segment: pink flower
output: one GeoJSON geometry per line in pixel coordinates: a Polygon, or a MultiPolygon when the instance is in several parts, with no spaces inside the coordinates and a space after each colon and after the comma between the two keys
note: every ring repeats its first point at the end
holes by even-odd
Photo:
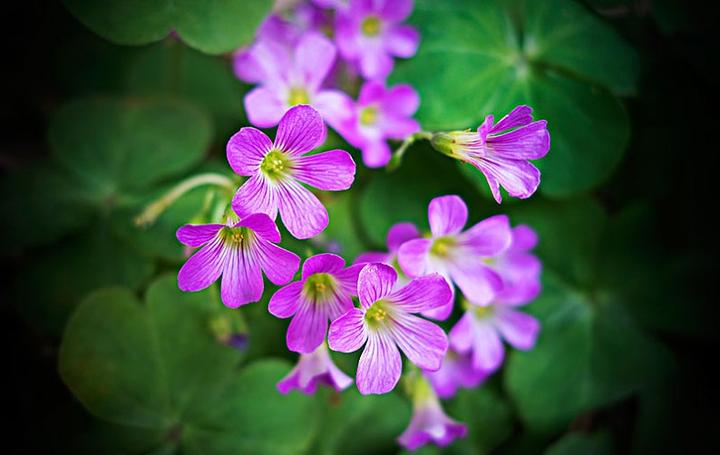
{"type": "Polygon", "coordinates": [[[313,256],[307,259],[303,266],[301,279],[282,288],[275,293],[269,303],[269,312],[281,319],[294,316],[287,331],[287,345],[290,350],[302,353],[311,353],[321,345],[325,339],[329,321],[335,320],[353,307],[352,299],[357,289],[357,280],[362,264],[345,268],[345,262],[341,257],[327,253],[313,256]]]}
{"type": "Polygon", "coordinates": [[[444,399],[452,398],[457,392],[458,388],[475,388],[489,376],[489,372],[474,367],[470,356],[466,354],[460,354],[450,348],[447,353],[439,370],[432,372],[423,372],[438,396],[444,399]]]}
{"type": "Polygon", "coordinates": [[[321,343],[317,349],[308,354],[301,354],[297,364],[290,373],[277,384],[277,388],[281,393],[286,394],[295,388],[305,394],[310,395],[315,393],[318,384],[324,384],[335,389],[338,393],[352,384],[352,379],[335,366],[324,343],[321,343]]]}
{"type": "Polygon", "coordinates": [[[548,153],[550,146],[550,137],[545,120],[533,121],[531,107],[522,105],[517,107],[493,126],[494,117],[489,114],[476,132],[468,131],[434,134],[432,140],[433,146],[439,151],[457,159],[467,162],[478,169],[485,175],[494,197],[499,204],[502,200],[499,187],[504,187],[510,196],[526,199],[534,194],[540,182],[540,171],[528,161],[541,158],[548,153]]]}
{"type": "Polygon", "coordinates": [[[331,323],[328,339],[330,349],[341,352],[353,352],[366,345],[358,365],[356,381],[360,394],[380,394],[392,391],[401,376],[401,359],[398,347],[402,350],[411,362],[423,369],[432,371],[439,369],[448,345],[447,337],[440,327],[412,314],[445,305],[451,295],[450,288],[440,275],[431,275],[415,279],[401,289],[393,290],[397,279],[397,274],[392,267],[384,264],[368,264],[361,270],[358,280],[358,295],[361,307],[352,309],[331,323]]]}
{"type": "Polygon", "coordinates": [[[178,276],[178,287],[184,291],[198,291],[208,287],[222,276],[221,289],[221,299],[226,306],[233,308],[252,302],[260,300],[264,288],[262,272],[276,285],[283,285],[290,281],[298,268],[300,259],[297,255],[274,245],[281,240],[280,234],[274,222],[266,214],[252,214],[233,224],[184,225],[177,232],[177,239],[187,246],[200,249],[189,258],[180,270],[178,276]]]}
{"type": "Polygon", "coordinates": [[[284,224],[293,236],[303,239],[315,236],[328,225],[328,211],[311,192],[300,184],[301,182],[322,190],[333,191],[349,189],[354,179],[355,163],[346,151],[334,150],[307,156],[303,156],[324,142],[326,130],[319,113],[310,106],[301,105],[290,109],[281,120],[274,143],[261,131],[250,127],[243,128],[230,139],[227,146],[227,157],[231,167],[237,174],[250,177],[238,190],[232,202],[233,209],[242,217],[252,213],[264,213],[274,219],[279,211],[284,224]]]}
{"type": "MultiPolygon", "coordinates": [[[[463,231],[468,215],[467,206],[459,196],[452,195],[434,198],[429,205],[428,214],[432,237],[407,241],[400,247],[398,255],[399,263],[405,273],[411,277],[423,276],[429,273],[440,273],[451,285],[456,284],[467,298],[479,304],[489,304],[504,287],[500,275],[489,266],[488,262],[505,252],[511,242],[511,231],[508,218],[504,215],[493,216],[476,224],[467,230],[463,231]]],[[[422,315],[439,319],[446,319],[452,311],[453,299],[445,306],[422,315]]]]}
{"type": "Polygon", "coordinates": [[[367,79],[383,80],[389,75],[393,67],[393,57],[410,58],[416,53],[419,42],[419,34],[412,26],[401,24],[411,13],[413,6],[412,0],[350,0],[348,7],[338,11],[336,30],[336,40],[341,53],[345,59],[357,63],[363,76],[367,79]]]}
{"type": "Polygon", "coordinates": [[[362,151],[363,161],[368,167],[380,167],[386,165],[391,157],[391,150],[387,143],[387,139],[401,140],[421,129],[418,122],[411,118],[417,110],[419,105],[419,98],[417,93],[410,85],[400,84],[388,89],[384,84],[376,81],[370,81],[365,83],[361,89],[358,100],[350,114],[339,123],[333,126],[348,142],[362,151]]]}
{"type": "Polygon", "coordinates": [[[398,274],[398,280],[395,287],[400,287],[405,285],[410,281],[404,274],[399,266],[397,258],[397,253],[400,247],[405,242],[417,238],[421,236],[419,231],[414,224],[405,222],[396,224],[391,227],[388,232],[386,242],[388,248],[388,252],[377,252],[373,251],[364,253],[357,257],[354,264],[369,263],[384,263],[392,266],[398,274]]]}

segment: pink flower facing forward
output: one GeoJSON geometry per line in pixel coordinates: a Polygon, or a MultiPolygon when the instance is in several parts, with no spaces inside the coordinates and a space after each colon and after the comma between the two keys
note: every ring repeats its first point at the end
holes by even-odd
{"type": "Polygon", "coordinates": [[[322,113],[326,121],[331,125],[335,125],[347,116],[352,106],[352,100],[345,93],[338,90],[330,90],[322,89],[322,84],[332,68],[335,60],[336,50],[332,42],[317,32],[309,31],[299,39],[291,54],[282,46],[272,41],[261,41],[255,44],[251,50],[251,58],[257,65],[256,73],[261,80],[260,85],[247,94],[245,98],[245,106],[249,121],[259,127],[270,127],[276,125],[291,106],[306,104],[312,105],[322,113]]]}
{"type": "Polygon", "coordinates": [[[447,337],[439,326],[411,314],[445,305],[452,294],[449,287],[440,275],[431,275],[415,279],[403,288],[393,291],[398,276],[392,267],[384,264],[368,264],[361,270],[358,280],[358,292],[361,308],[353,308],[331,323],[328,339],[330,349],[341,352],[353,352],[366,345],[358,365],[356,381],[360,394],[380,394],[389,392],[396,386],[401,374],[401,359],[398,347],[402,350],[411,362],[423,369],[432,371],[439,369],[448,345],[447,337]]]}
{"type": "Polygon", "coordinates": [[[437,395],[444,399],[449,399],[455,396],[459,388],[475,388],[489,376],[489,372],[473,367],[471,356],[466,354],[460,354],[450,348],[447,353],[440,369],[434,372],[422,372],[429,381],[437,395]]]}
{"type": "Polygon", "coordinates": [[[389,75],[393,67],[393,57],[410,58],[416,53],[419,41],[419,34],[412,26],[401,24],[411,13],[413,6],[412,0],[350,0],[348,7],[339,11],[336,28],[336,40],[341,53],[345,59],[357,63],[363,76],[367,79],[383,80],[389,75]]]}
{"type": "Polygon", "coordinates": [[[301,182],[322,190],[336,191],[348,189],[354,180],[355,163],[346,151],[334,150],[308,156],[304,155],[324,142],[326,130],[319,113],[313,107],[302,105],[290,109],[281,119],[274,144],[262,131],[249,127],[243,128],[230,139],[227,146],[227,158],[232,169],[240,175],[251,177],[238,190],[232,202],[233,208],[241,217],[251,213],[265,213],[274,219],[279,211],[284,224],[292,235],[300,239],[310,238],[321,232],[328,225],[328,214],[326,209],[310,191],[302,186],[301,182]]]}
{"type": "Polygon", "coordinates": [[[290,281],[298,268],[300,259],[297,255],[274,245],[282,239],[275,224],[266,214],[253,214],[233,224],[184,225],[176,233],[180,242],[190,247],[201,247],[181,268],[178,275],[178,287],[184,291],[197,291],[207,288],[222,275],[221,290],[221,299],[226,306],[233,308],[252,302],[260,300],[264,287],[262,272],[276,285],[284,285],[290,281]]]}
{"type": "Polygon", "coordinates": [[[323,384],[333,388],[339,392],[349,387],[353,383],[352,379],[335,366],[324,343],[321,343],[317,349],[309,354],[301,354],[298,363],[288,375],[277,384],[277,388],[281,393],[286,394],[290,391],[296,389],[307,395],[315,394],[318,384],[323,384]]]}
{"type": "Polygon", "coordinates": [[[358,274],[363,264],[345,268],[345,262],[342,258],[333,254],[320,254],[306,259],[303,267],[301,280],[292,283],[280,289],[274,294],[269,303],[269,311],[277,317],[284,318],[293,317],[287,332],[287,345],[290,350],[302,353],[311,353],[324,342],[329,321],[335,320],[353,307],[352,296],[356,294],[358,274]]]}
{"type": "Polygon", "coordinates": [[[398,273],[398,280],[395,288],[404,286],[410,281],[399,266],[397,258],[397,253],[400,247],[404,242],[421,237],[420,233],[416,226],[412,223],[397,223],[390,228],[387,235],[386,243],[388,248],[388,252],[377,252],[373,251],[364,253],[357,257],[354,264],[369,263],[384,263],[392,266],[398,273]]]}
{"type": "Polygon", "coordinates": [[[410,85],[400,84],[388,89],[384,84],[376,81],[370,81],[365,83],[361,89],[358,100],[351,115],[335,126],[338,131],[348,142],[362,151],[363,161],[368,167],[378,167],[385,166],[391,158],[391,150],[387,143],[387,139],[393,139],[400,140],[420,130],[419,122],[411,118],[417,110],[419,105],[419,97],[417,93],[410,85]]]}
{"type": "MultiPolygon", "coordinates": [[[[428,211],[431,237],[407,241],[400,247],[398,255],[399,264],[405,273],[411,277],[423,276],[429,273],[439,273],[451,284],[456,284],[467,298],[479,304],[489,304],[503,288],[501,276],[488,265],[493,258],[499,256],[511,245],[511,231],[508,219],[505,215],[494,216],[480,222],[463,232],[468,216],[467,206],[459,196],[451,195],[434,198],[430,203],[428,211]]],[[[453,299],[445,306],[422,315],[442,320],[446,319],[452,311],[453,299]]]]}
{"type": "Polygon", "coordinates": [[[428,383],[424,378],[420,377],[414,380],[413,401],[413,413],[411,421],[408,427],[398,439],[399,443],[408,450],[413,451],[429,443],[443,447],[448,445],[456,439],[465,437],[467,433],[466,426],[448,417],[445,413],[437,397],[428,383]]]}
{"type": "Polygon", "coordinates": [[[485,175],[496,202],[501,203],[502,199],[499,187],[503,186],[510,196],[524,199],[533,195],[540,183],[540,171],[529,160],[540,159],[548,153],[550,146],[550,137],[545,120],[532,121],[532,107],[521,105],[514,109],[493,126],[494,117],[490,114],[476,132],[468,131],[435,134],[432,139],[432,144],[437,150],[454,158],[467,162],[481,171],[485,175]]]}

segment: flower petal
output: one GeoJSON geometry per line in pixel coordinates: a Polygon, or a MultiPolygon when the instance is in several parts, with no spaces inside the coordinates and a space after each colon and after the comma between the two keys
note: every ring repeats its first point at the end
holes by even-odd
{"type": "Polygon", "coordinates": [[[511,196],[523,199],[527,198],[534,194],[540,182],[540,171],[532,164],[526,161],[520,160],[511,160],[498,157],[489,157],[473,163],[487,177],[495,198],[498,203],[502,201],[499,192],[496,190],[498,182],[511,196]]]}
{"type": "Polygon", "coordinates": [[[361,305],[367,309],[374,303],[391,293],[397,279],[397,273],[390,265],[374,263],[366,265],[361,270],[358,277],[358,295],[361,305]]]}
{"type": "Polygon", "coordinates": [[[315,195],[294,180],[289,179],[282,182],[277,188],[280,215],[284,224],[290,233],[295,237],[299,239],[305,239],[313,237],[324,230],[330,220],[326,209],[315,195]]]}
{"type": "Polygon", "coordinates": [[[237,191],[232,201],[232,208],[241,219],[251,215],[260,213],[265,214],[272,219],[277,218],[278,206],[278,195],[277,186],[267,181],[265,177],[261,174],[256,174],[246,180],[243,184],[237,191]]]}
{"type": "Polygon", "coordinates": [[[447,319],[451,314],[454,307],[454,291],[451,295],[451,299],[444,305],[424,311],[421,314],[425,317],[439,321],[443,321],[447,319]]]}
{"type": "MultiPolygon", "coordinates": [[[[334,274],[342,286],[342,292],[348,296],[355,296],[357,293],[357,283],[359,276],[359,272],[363,269],[365,264],[355,264],[343,270],[339,271],[334,274]]],[[[352,300],[348,298],[349,302],[349,306],[352,307],[352,300]]]]}
{"type": "Polygon", "coordinates": [[[262,296],[264,285],[260,267],[254,260],[253,256],[248,254],[240,248],[228,248],[227,259],[224,265],[221,286],[221,300],[228,308],[236,308],[242,305],[260,300],[262,296]]]}
{"type": "Polygon", "coordinates": [[[537,319],[527,314],[508,308],[496,309],[497,313],[493,323],[507,342],[517,349],[526,350],[533,349],[540,329],[540,325],[537,319]]]}
{"type": "Polygon", "coordinates": [[[428,214],[429,222],[432,233],[434,237],[449,235],[455,235],[461,232],[467,221],[468,215],[467,205],[458,195],[450,195],[435,198],[429,203],[428,214]]]}
{"type": "Polygon", "coordinates": [[[418,32],[415,28],[408,25],[399,25],[391,28],[384,36],[384,46],[392,55],[403,58],[409,58],[415,55],[417,51],[420,39],[420,36],[418,32]]]}
{"type": "Polygon", "coordinates": [[[245,176],[250,176],[256,174],[264,157],[272,147],[272,143],[268,137],[263,132],[251,127],[245,127],[232,136],[228,142],[226,149],[228,162],[235,173],[245,176]]]}
{"type": "Polygon", "coordinates": [[[313,95],[312,103],[322,115],[326,123],[336,130],[342,130],[344,124],[352,120],[354,108],[354,101],[345,93],[339,90],[323,90],[313,95]]]}
{"type": "Polygon", "coordinates": [[[367,167],[374,168],[382,167],[388,164],[391,158],[391,151],[387,143],[383,140],[373,140],[364,142],[359,148],[361,149],[363,161],[367,167]]]}
{"type": "Polygon", "coordinates": [[[449,270],[452,280],[460,289],[466,298],[471,302],[480,305],[488,305],[498,293],[502,291],[503,287],[503,283],[501,277],[494,271],[481,262],[462,259],[449,265],[449,270]]]}
{"type": "Polygon", "coordinates": [[[281,241],[281,235],[274,221],[267,215],[263,213],[255,213],[242,219],[235,224],[235,227],[246,227],[254,231],[254,232],[265,240],[276,243],[281,241]]]}
{"type": "Polygon", "coordinates": [[[526,125],[532,122],[532,108],[526,105],[518,105],[513,110],[498,121],[499,122],[489,129],[488,133],[498,133],[511,128],[514,128],[526,125]]]}
{"type": "Polygon", "coordinates": [[[412,11],[413,7],[413,0],[384,0],[380,14],[383,19],[389,20],[395,22],[400,22],[406,19],[412,11]]]}
{"type": "Polygon", "coordinates": [[[424,370],[435,371],[439,369],[448,348],[448,340],[444,331],[435,324],[415,316],[400,313],[395,315],[393,319],[394,325],[392,332],[393,339],[412,363],[424,370]]]}
{"type": "Polygon", "coordinates": [[[216,237],[214,241],[211,242],[196,252],[187,260],[178,273],[178,286],[183,291],[196,291],[207,288],[218,279],[222,271],[223,265],[225,258],[225,247],[221,239],[216,237]]]}
{"type": "Polygon", "coordinates": [[[328,344],[330,348],[335,351],[347,353],[356,351],[366,342],[368,335],[364,322],[364,312],[356,308],[352,308],[343,315],[336,319],[331,323],[328,335],[328,344]]]}
{"type": "Polygon", "coordinates": [[[452,328],[449,333],[449,337],[452,348],[459,353],[467,353],[472,350],[474,339],[474,322],[472,314],[469,312],[465,312],[455,325],[452,328]]]}
{"type": "Polygon", "coordinates": [[[420,130],[420,126],[419,122],[411,118],[402,117],[393,115],[384,115],[380,121],[382,126],[383,134],[385,138],[400,140],[404,139],[408,136],[419,131],[420,130]]]}
{"type": "Polygon", "coordinates": [[[400,377],[402,365],[399,351],[390,336],[382,332],[373,332],[369,334],[367,343],[358,363],[356,381],[359,392],[364,395],[371,394],[381,394],[389,392],[395,387],[400,377]]]}
{"type": "Polygon", "coordinates": [[[213,239],[220,229],[221,229],[225,226],[221,224],[210,224],[194,225],[188,224],[179,228],[176,233],[177,239],[182,243],[190,247],[198,247],[208,242],[213,239]]]}
{"type": "Polygon", "coordinates": [[[513,160],[517,160],[538,159],[543,157],[548,153],[550,146],[550,137],[545,120],[541,120],[507,133],[501,135],[488,137],[485,146],[488,151],[489,156],[513,160]]]}
{"type": "Polygon", "coordinates": [[[267,88],[260,86],[247,93],[244,99],[245,110],[250,123],[259,127],[266,128],[277,125],[288,108],[285,101],[279,97],[278,93],[267,88]]]}
{"type": "Polygon", "coordinates": [[[329,151],[302,157],[295,160],[293,168],[293,174],[299,181],[319,189],[327,191],[333,191],[350,189],[355,177],[356,166],[354,161],[348,152],[341,150],[332,150],[329,151]]]}
{"type": "Polygon", "coordinates": [[[512,236],[512,243],[511,248],[514,250],[530,250],[536,247],[538,242],[538,235],[532,228],[526,225],[518,225],[513,229],[512,236]]]}
{"type": "Polygon", "coordinates": [[[311,31],[304,34],[295,48],[295,54],[294,59],[295,67],[300,73],[301,80],[305,83],[306,87],[313,91],[320,87],[330,70],[335,61],[336,53],[335,45],[323,35],[316,32],[311,31]]]}
{"type": "Polygon", "coordinates": [[[432,243],[432,239],[418,238],[420,239],[409,240],[401,245],[398,251],[398,262],[404,273],[409,276],[414,277],[425,275],[429,267],[428,262],[428,256],[432,243]]]}
{"type": "Polygon", "coordinates": [[[302,272],[302,278],[306,279],[311,275],[317,273],[330,273],[340,271],[344,267],[345,263],[343,258],[334,254],[328,253],[324,253],[315,255],[309,258],[304,262],[302,272]]]}
{"type": "Polygon", "coordinates": [[[297,255],[274,244],[267,241],[258,239],[252,246],[255,260],[261,267],[268,279],[275,285],[284,285],[291,281],[299,267],[300,259],[297,255]]]}
{"type": "Polygon", "coordinates": [[[504,358],[504,349],[499,336],[494,327],[487,323],[476,322],[474,325],[473,352],[473,366],[484,371],[493,371],[500,367],[504,358]]]}
{"type": "Polygon", "coordinates": [[[307,354],[312,352],[320,346],[324,340],[327,331],[328,323],[328,317],[325,311],[311,302],[303,301],[288,328],[286,339],[288,348],[292,351],[307,354]]]}
{"type": "Polygon", "coordinates": [[[512,240],[512,231],[510,226],[509,219],[506,215],[495,215],[484,220],[474,225],[459,237],[462,252],[470,256],[491,257],[500,255],[510,247],[512,240]]]}
{"type": "Polygon", "coordinates": [[[420,232],[414,224],[409,222],[404,222],[402,223],[398,223],[394,225],[389,229],[386,240],[389,252],[396,252],[404,242],[421,237],[420,232]]]}
{"type": "Polygon", "coordinates": [[[288,110],[280,121],[275,140],[274,147],[282,151],[291,155],[302,155],[321,145],[324,141],[326,136],[326,129],[321,116],[319,112],[310,106],[306,105],[297,105],[288,110]]]}
{"type": "Polygon", "coordinates": [[[361,254],[355,259],[354,264],[373,263],[384,263],[390,265],[392,264],[389,261],[390,255],[385,252],[366,252],[361,254]]]}
{"type": "Polygon", "coordinates": [[[287,318],[293,315],[297,312],[299,306],[303,284],[303,282],[294,282],[281,288],[273,294],[269,302],[268,309],[271,314],[279,318],[287,318]]]}
{"type": "Polygon", "coordinates": [[[359,61],[361,73],[365,78],[373,80],[383,80],[389,75],[393,67],[393,61],[392,57],[388,55],[384,49],[379,47],[371,47],[364,50],[360,57],[360,61],[359,61]]]}
{"type": "Polygon", "coordinates": [[[436,273],[413,279],[409,284],[389,295],[387,299],[402,308],[402,312],[415,313],[421,312],[446,305],[452,297],[452,291],[445,278],[436,273]]]}
{"type": "Polygon", "coordinates": [[[411,117],[417,110],[420,103],[420,98],[416,90],[410,84],[397,84],[388,90],[382,101],[382,111],[389,114],[400,117],[411,117]]]}

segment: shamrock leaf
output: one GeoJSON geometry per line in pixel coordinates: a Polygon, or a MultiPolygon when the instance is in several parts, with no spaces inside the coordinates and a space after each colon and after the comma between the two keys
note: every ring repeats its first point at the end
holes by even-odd
{"type": "Polygon", "coordinates": [[[60,372],[64,381],[88,410],[99,418],[124,426],[138,428],[138,437],[147,436],[146,452],[164,447],[191,453],[299,453],[311,443],[316,425],[316,408],[312,399],[300,394],[282,395],[275,390],[275,383],[289,371],[289,365],[283,361],[262,360],[240,369],[242,354],[235,349],[218,342],[211,331],[211,319],[221,311],[226,312],[207,291],[190,294],[179,291],[174,277],[166,276],[155,281],[148,289],[144,305],[129,289],[109,288],[97,291],[80,304],[67,325],[60,351],[60,372]],[[161,441],[156,440],[158,434],[164,435],[161,441]]]}
{"type": "Polygon", "coordinates": [[[423,101],[417,116],[426,130],[453,130],[478,127],[485,115],[503,116],[518,104],[532,105],[536,118],[547,119],[552,139],[551,152],[537,163],[543,173],[541,191],[550,196],[564,197],[593,188],[608,178],[621,158],[629,136],[629,123],[623,107],[613,94],[625,94],[633,92],[638,70],[636,54],[609,27],[578,4],[564,0],[508,2],[496,0],[477,2],[458,0],[439,2],[419,0],[413,19],[423,38],[417,57],[398,65],[393,81],[412,83],[419,91],[423,101]]]}
{"type": "Polygon", "coordinates": [[[91,0],[64,0],[65,5],[79,20],[96,33],[113,42],[126,45],[141,45],[161,40],[174,32],[190,46],[207,53],[215,54],[233,51],[251,41],[260,22],[270,11],[273,3],[269,0],[225,0],[206,2],[200,2],[189,0],[115,0],[98,3],[91,0]]]}

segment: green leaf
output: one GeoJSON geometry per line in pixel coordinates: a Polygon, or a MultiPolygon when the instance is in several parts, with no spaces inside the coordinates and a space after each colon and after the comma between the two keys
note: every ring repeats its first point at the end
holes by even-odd
{"type": "Polygon", "coordinates": [[[300,394],[282,395],[275,390],[275,383],[289,371],[289,365],[281,361],[263,360],[239,370],[242,354],[218,342],[211,331],[210,320],[220,311],[227,312],[208,291],[189,294],[178,290],[175,277],[167,275],[150,285],[144,305],[128,289],[112,288],[96,291],[80,305],[68,324],[60,350],[60,372],[64,381],[90,412],[105,420],[127,426],[138,427],[156,442],[157,429],[166,435],[157,450],[167,445],[189,453],[298,453],[310,444],[316,425],[316,407],[312,399],[300,394]]]}
{"type": "Polygon", "coordinates": [[[393,80],[409,82],[417,88],[423,101],[417,115],[426,130],[454,130],[478,127],[485,115],[494,114],[497,119],[519,104],[528,104],[535,108],[535,117],[547,119],[552,141],[550,153],[537,163],[543,172],[541,191],[550,196],[564,197],[593,188],[608,178],[622,157],[629,135],[628,118],[622,106],[609,91],[632,92],[638,72],[635,53],[606,25],[580,6],[568,1],[532,2],[512,2],[494,1],[474,2],[458,0],[440,3],[425,0],[418,2],[413,19],[423,37],[417,57],[398,65],[393,80]]]}
{"type": "Polygon", "coordinates": [[[451,449],[451,453],[489,453],[512,434],[513,424],[513,419],[510,407],[498,393],[487,385],[483,385],[478,388],[469,390],[465,389],[460,390],[457,395],[446,407],[450,417],[464,423],[468,426],[468,433],[466,438],[456,442],[451,449]]]}
{"type": "Polygon", "coordinates": [[[210,140],[210,121],[204,114],[189,105],[173,101],[160,101],[137,99],[89,98],[70,102],[56,111],[50,123],[49,139],[54,155],[73,175],[98,204],[109,206],[117,204],[124,191],[143,189],[163,179],[177,174],[196,164],[202,159],[210,140]]]}
{"type": "Polygon", "coordinates": [[[126,45],[141,45],[161,40],[175,31],[184,42],[201,51],[214,54],[232,51],[250,42],[255,34],[256,29],[264,17],[270,12],[273,3],[268,0],[218,0],[198,2],[191,0],[116,0],[99,3],[88,0],[65,0],[64,4],[79,20],[96,33],[113,42],[126,45]]]}
{"type": "Polygon", "coordinates": [[[609,455],[614,453],[612,440],[610,434],[606,432],[600,432],[593,434],[585,434],[575,432],[567,434],[548,448],[545,452],[546,455],[609,455]]]}

